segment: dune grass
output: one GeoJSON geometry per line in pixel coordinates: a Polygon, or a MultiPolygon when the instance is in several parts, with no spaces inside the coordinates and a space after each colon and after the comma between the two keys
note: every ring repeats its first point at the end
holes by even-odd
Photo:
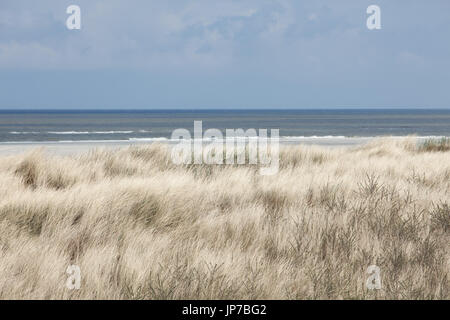
{"type": "Polygon", "coordinates": [[[48,155],[42,149],[26,154],[0,157],[0,299],[449,299],[450,233],[450,151],[420,147],[412,138],[377,140],[367,145],[351,148],[324,148],[313,146],[286,146],[281,149],[279,174],[261,177],[256,166],[173,165],[166,146],[131,147],[114,151],[97,150],[75,156],[48,155]],[[379,291],[366,289],[367,269],[370,265],[380,266],[382,287],[379,291]],[[68,265],[78,265],[81,270],[81,289],[69,290],[66,286],[68,265]]]}
{"type": "Polygon", "coordinates": [[[426,152],[443,152],[450,151],[450,139],[445,137],[444,138],[436,139],[428,139],[421,144],[419,148],[419,150],[426,152]]]}

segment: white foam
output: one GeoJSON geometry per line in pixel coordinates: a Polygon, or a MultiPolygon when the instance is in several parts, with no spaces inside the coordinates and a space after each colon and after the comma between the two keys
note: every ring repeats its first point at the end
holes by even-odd
{"type": "Polygon", "coordinates": [[[155,138],[129,138],[128,141],[144,141],[142,142],[147,141],[151,142],[154,141],[169,141],[169,139],[164,137],[157,137],[155,138]]]}
{"type": "Polygon", "coordinates": [[[13,131],[8,133],[15,135],[28,134],[40,134],[40,132],[21,132],[13,131]]]}
{"type": "Polygon", "coordinates": [[[329,135],[325,136],[285,136],[281,137],[281,139],[288,140],[297,140],[314,139],[343,139],[348,138],[350,137],[342,136],[336,136],[329,135]]]}
{"type": "MultiPolygon", "coordinates": [[[[31,134],[36,135],[40,134],[61,135],[78,135],[97,134],[101,135],[106,134],[130,134],[136,132],[134,131],[49,131],[45,132],[27,131],[17,132],[19,131],[11,131],[10,134],[17,135],[22,135],[31,134]]],[[[147,133],[151,131],[143,130],[139,130],[138,132],[143,133],[147,133]]]]}
{"type": "Polygon", "coordinates": [[[45,133],[48,133],[46,134],[61,135],[77,135],[96,134],[130,134],[134,132],[135,131],[60,131],[62,132],[56,131],[50,131],[45,133]]]}

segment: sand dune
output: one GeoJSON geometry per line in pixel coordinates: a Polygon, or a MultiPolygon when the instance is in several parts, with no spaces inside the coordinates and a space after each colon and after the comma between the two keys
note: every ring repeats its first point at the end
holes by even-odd
{"type": "Polygon", "coordinates": [[[0,166],[0,299],[208,299],[226,298],[235,299],[386,299],[449,299],[450,235],[450,152],[445,149],[419,147],[414,138],[400,140],[380,139],[361,146],[333,148],[299,145],[282,147],[279,174],[260,177],[255,166],[220,166],[200,165],[176,166],[171,162],[167,145],[136,146],[113,150],[108,149],[78,152],[45,152],[3,148],[0,166]],[[81,271],[81,286],[79,290],[68,290],[66,269],[70,265],[78,265],[81,271]],[[382,286],[380,290],[369,290],[366,286],[369,265],[379,266],[382,286]],[[29,153],[16,154],[21,150],[29,153]]]}

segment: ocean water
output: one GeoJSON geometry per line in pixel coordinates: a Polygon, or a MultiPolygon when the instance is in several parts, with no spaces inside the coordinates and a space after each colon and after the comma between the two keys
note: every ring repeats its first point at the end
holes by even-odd
{"type": "Polygon", "coordinates": [[[111,110],[81,111],[0,111],[0,143],[66,142],[79,141],[154,141],[169,139],[174,129],[186,127],[193,135],[193,125],[195,120],[203,120],[203,130],[210,128],[218,128],[225,133],[225,129],[280,129],[280,136],[292,140],[310,139],[321,137],[333,138],[356,137],[397,136],[415,135],[423,137],[440,136],[450,136],[450,110],[379,110],[342,110],[203,110],[191,111],[175,110],[115,111],[111,110]]]}

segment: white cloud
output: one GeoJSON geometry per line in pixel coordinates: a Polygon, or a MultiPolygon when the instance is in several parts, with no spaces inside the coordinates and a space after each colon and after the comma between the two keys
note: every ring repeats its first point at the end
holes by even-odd
{"type": "Polygon", "coordinates": [[[88,67],[139,67],[178,66],[183,63],[196,63],[198,68],[216,66],[225,67],[232,62],[235,51],[242,45],[237,39],[239,34],[244,32],[254,23],[258,25],[258,32],[262,35],[280,36],[293,21],[285,1],[275,2],[266,0],[238,1],[212,1],[208,0],[163,2],[159,1],[136,1],[128,2],[115,0],[105,1],[80,0],[82,19],[82,31],[70,31],[64,28],[64,23],[66,18],[65,7],[70,2],[64,1],[55,6],[53,1],[45,0],[33,2],[17,0],[11,1],[5,0],[0,17],[4,30],[0,32],[0,45],[2,49],[0,56],[0,67],[59,68],[64,65],[79,68],[88,67]],[[269,12],[271,19],[264,18],[269,12]]]}
{"type": "MultiPolygon", "coordinates": [[[[415,48],[401,48],[402,40],[395,35],[395,30],[389,33],[389,24],[383,30],[383,39],[375,38],[373,34],[365,34],[365,5],[351,1],[334,2],[326,1],[302,2],[291,0],[249,0],[245,1],[227,0],[183,0],[161,1],[136,0],[132,1],[114,0],[103,1],[93,0],[78,0],[82,13],[82,31],[70,31],[65,28],[66,8],[73,1],[36,0],[2,0],[0,7],[0,68],[38,68],[42,69],[81,68],[142,68],[167,70],[174,69],[216,70],[267,69],[272,68],[278,72],[286,72],[290,70],[318,75],[317,71],[338,70],[354,66],[355,60],[360,66],[370,65],[370,59],[376,58],[378,62],[389,59],[395,55],[410,63],[415,63],[411,57],[417,56],[426,61],[428,52],[418,54],[415,48]],[[402,52],[408,52],[410,58],[402,56],[402,52]]],[[[382,5],[385,24],[389,23],[389,12],[397,8],[402,13],[404,8],[392,5],[387,9],[387,1],[382,5]]],[[[442,13],[437,13],[429,23],[443,21],[442,13]]],[[[408,19],[416,14],[409,6],[408,19]]],[[[404,28],[404,24],[397,23],[393,26],[404,28]]]]}

